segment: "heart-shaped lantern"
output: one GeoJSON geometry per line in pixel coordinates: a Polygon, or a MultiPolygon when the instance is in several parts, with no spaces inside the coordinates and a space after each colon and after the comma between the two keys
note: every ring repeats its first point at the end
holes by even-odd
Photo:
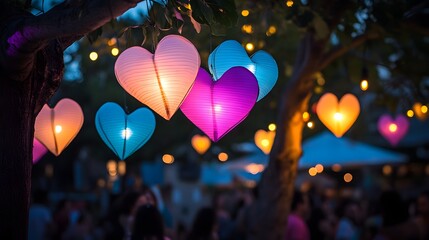
{"type": "Polygon", "coordinates": [[[35,120],[35,137],[57,157],[70,143],[81,129],[84,119],[82,110],[78,103],[71,99],[67,98],[60,100],[54,108],[50,108],[46,103],[35,120]]]}
{"type": "Polygon", "coordinates": [[[211,144],[211,142],[209,138],[203,135],[196,134],[198,135],[193,136],[191,142],[192,145],[196,152],[201,155],[205,153],[209,148],[211,144]]]}
{"type": "Polygon", "coordinates": [[[132,113],[127,115],[119,105],[113,102],[109,102],[102,105],[96,114],[95,121],[96,129],[104,142],[121,160],[125,159],[144,145],[149,140],[153,133],[155,128],[155,115],[147,108],[139,108],[132,113]]]}
{"type": "Polygon", "coordinates": [[[415,114],[418,119],[422,121],[426,120],[426,119],[429,115],[428,107],[427,105],[423,105],[419,102],[417,102],[413,105],[413,109],[415,114]]]}
{"type": "Polygon", "coordinates": [[[266,52],[262,50],[257,51],[249,58],[248,54],[240,43],[234,40],[228,40],[219,45],[209,56],[208,61],[210,71],[216,80],[222,77],[222,75],[232,67],[239,66],[245,67],[254,74],[258,82],[259,90],[258,101],[268,94],[274,86],[278,77],[278,67],[276,62],[272,56],[266,52]]]}
{"type": "Polygon", "coordinates": [[[115,64],[115,72],[117,79],[120,84],[128,93],[166,119],[169,120],[177,110],[188,93],[193,84],[200,65],[200,60],[199,53],[191,42],[185,38],[177,35],[168,35],[161,40],[158,45],[154,54],[141,47],[132,47],[124,51],[118,58],[115,64]]]}
{"type": "Polygon", "coordinates": [[[265,154],[269,154],[271,150],[274,141],[275,135],[275,131],[266,131],[261,129],[256,132],[254,138],[255,143],[265,154]]]}
{"type": "Polygon", "coordinates": [[[331,93],[325,93],[320,99],[317,104],[316,111],[319,118],[322,123],[337,137],[343,136],[346,131],[351,127],[357,118],[360,112],[360,105],[358,99],[354,95],[350,94],[345,94],[339,102],[335,95],[331,93]]]}
{"type": "Polygon", "coordinates": [[[47,153],[48,149],[41,143],[35,138],[34,137],[33,144],[33,159],[32,157],[33,164],[35,164],[39,161],[41,157],[47,153]]]}
{"type": "Polygon", "coordinates": [[[409,126],[409,122],[407,118],[405,116],[399,115],[394,119],[392,119],[390,115],[386,114],[384,114],[379,118],[377,126],[380,133],[384,138],[386,138],[392,146],[396,146],[399,142],[406,134],[408,130],[409,126]]]}
{"type": "Polygon", "coordinates": [[[187,118],[203,131],[210,139],[216,142],[242,121],[243,121],[255,104],[258,94],[258,85],[255,76],[244,67],[234,67],[229,70],[217,81],[213,81],[209,73],[201,68],[198,74],[193,87],[180,108],[187,118]]]}

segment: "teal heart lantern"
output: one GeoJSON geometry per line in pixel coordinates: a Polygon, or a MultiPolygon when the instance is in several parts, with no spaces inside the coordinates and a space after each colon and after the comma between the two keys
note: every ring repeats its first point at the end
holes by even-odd
{"type": "Polygon", "coordinates": [[[278,67],[276,62],[270,54],[262,50],[257,51],[249,58],[248,54],[240,43],[234,40],[228,40],[219,45],[208,57],[209,70],[214,77],[215,81],[221,78],[224,73],[233,67],[239,66],[244,67],[254,74],[257,80],[259,88],[259,93],[257,101],[259,101],[269,93],[274,86],[278,78],[278,67]]]}
{"type": "Polygon", "coordinates": [[[127,115],[118,104],[111,102],[107,102],[97,111],[95,121],[96,129],[104,142],[121,160],[125,159],[144,145],[149,140],[153,133],[155,128],[155,116],[148,108],[142,107],[127,115]]]}

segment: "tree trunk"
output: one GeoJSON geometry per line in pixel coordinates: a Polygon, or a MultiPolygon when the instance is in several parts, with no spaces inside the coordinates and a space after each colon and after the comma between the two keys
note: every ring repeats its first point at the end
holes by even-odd
{"type": "Polygon", "coordinates": [[[0,118],[0,239],[11,239],[16,240],[27,239],[28,217],[31,183],[32,155],[35,118],[42,107],[58,88],[63,75],[63,50],[70,44],[79,39],[82,35],[98,28],[114,17],[118,16],[130,8],[135,6],[140,0],[114,1],[97,0],[77,1],[72,0],[58,5],[48,12],[36,17],[31,15],[4,2],[0,2],[0,68],[1,72],[0,81],[0,106],[2,110],[0,118]]]}
{"type": "Polygon", "coordinates": [[[302,154],[301,144],[302,138],[302,132],[304,125],[302,118],[302,113],[308,109],[308,103],[312,92],[313,84],[313,75],[318,71],[316,63],[321,49],[319,44],[314,42],[312,34],[309,33],[305,36],[300,45],[297,55],[292,76],[283,92],[277,123],[277,132],[273,147],[270,154],[268,166],[263,173],[259,186],[258,197],[251,209],[250,218],[251,216],[248,234],[249,239],[256,239],[284,240],[285,238],[287,219],[294,189],[294,184],[298,167],[298,162],[302,154]]]}

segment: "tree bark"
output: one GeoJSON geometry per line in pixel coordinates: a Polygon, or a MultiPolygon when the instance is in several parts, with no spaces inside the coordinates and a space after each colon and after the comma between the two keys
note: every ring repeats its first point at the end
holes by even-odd
{"type": "Polygon", "coordinates": [[[101,26],[114,17],[118,16],[130,8],[136,5],[139,0],[87,0],[76,6],[66,3],[62,3],[45,14],[36,17],[7,4],[0,3],[0,68],[1,72],[0,83],[0,107],[2,111],[0,117],[0,239],[12,239],[16,240],[27,239],[28,215],[31,185],[32,154],[35,118],[42,107],[58,88],[63,75],[63,50],[74,41],[79,39],[83,35],[101,26]]]}
{"type": "Polygon", "coordinates": [[[302,119],[302,113],[308,109],[308,103],[312,92],[313,84],[313,76],[317,71],[317,59],[321,50],[320,45],[323,43],[318,43],[314,41],[314,37],[312,33],[307,33],[299,47],[295,62],[293,74],[282,95],[281,104],[277,121],[277,132],[272,150],[270,154],[268,166],[263,173],[259,187],[259,196],[251,210],[251,224],[248,234],[249,239],[269,239],[271,240],[284,239],[289,209],[294,188],[294,184],[297,172],[299,159],[302,155],[301,142],[304,123],[302,119]]]}

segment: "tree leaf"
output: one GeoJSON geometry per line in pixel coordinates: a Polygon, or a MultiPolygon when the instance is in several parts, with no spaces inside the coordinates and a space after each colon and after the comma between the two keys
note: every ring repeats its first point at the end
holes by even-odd
{"type": "Polygon", "coordinates": [[[103,31],[102,28],[103,27],[100,27],[86,35],[91,45],[92,44],[99,38],[97,37],[100,37],[101,36],[103,31]]]}
{"type": "Polygon", "coordinates": [[[197,23],[205,24],[209,25],[213,32],[217,32],[216,28],[232,27],[236,24],[238,17],[236,10],[236,6],[234,0],[194,0],[190,2],[191,4],[192,12],[192,16],[197,23]]]}

